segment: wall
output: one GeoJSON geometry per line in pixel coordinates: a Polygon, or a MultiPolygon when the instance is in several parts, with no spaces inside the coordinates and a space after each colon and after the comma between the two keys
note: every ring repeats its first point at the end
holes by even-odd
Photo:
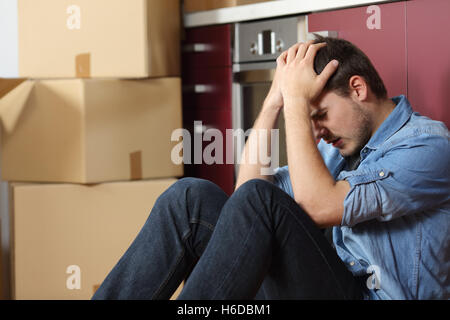
{"type": "MultiPolygon", "coordinates": [[[[7,78],[13,78],[18,76],[18,48],[17,25],[17,0],[0,0],[0,77],[7,78]]],[[[0,297],[9,298],[9,288],[7,287],[9,274],[9,225],[8,202],[7,183],[0,180],[0,236],[2,268],[1,279],[0,283],[3,283],[3,288],[0,288],[0,297]]],[[[1,173],[1,161],[0,163],[0,175],[1,173]]],[[[1,138],[1,129],[0,131],[0,140],[1,138]]],[[[1,155],[1,146],[0,153],[1,155]]]]}
{"type": "Polygon", "coordinates": [[[17,77],[18,73],[18,48],[17,25],[17,0],[0,0],[0,77],[17,77]]]}

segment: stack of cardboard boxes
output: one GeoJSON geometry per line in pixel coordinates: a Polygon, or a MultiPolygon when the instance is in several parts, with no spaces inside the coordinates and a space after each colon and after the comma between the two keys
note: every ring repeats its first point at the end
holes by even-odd
{"type": "Polygon", "coordinates": [[[131,243],[144,223],[157,197],[183,174],[183,166],[171,162],[171,150],[178,141],[171,141],[172,131],[182,126],[180,64],[180,19],[179,0],[95,0],[18,0],[19,46],[19,79],[0,79],[0,116],[2,131],[2,179],[9,181],[10,237],[10,286],[12,299],[89,299],[97,288],[131,243]]]}

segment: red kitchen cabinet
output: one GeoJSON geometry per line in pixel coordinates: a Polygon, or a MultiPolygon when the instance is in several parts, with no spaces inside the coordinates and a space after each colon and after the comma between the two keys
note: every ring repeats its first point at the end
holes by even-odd
{"type": "Polygon", "coordinates": [[[227,109],[231,109],[231,96],[232,76],[231,67],[215,67],[213,68],[199,68],[193,69],[184,73],[185,76],[183,80],[183,92],[185,104],[185,107],[200,107],[227,109]]]}
{"type": "Polygon", "coordinates": [[[209,180],[215,183],[229,195],[233,192],[235,178],[233,164],[226,164],[227,151],[232,153],[232,150],[226,150],[226,129],[232,129],[231,105],[232,101],[231,38],[232,25],[220,25],[186,29],[186,36],[182,46],[183,117],[184,128],[189,130],[191,137],[191,164],[185,164],[185,176],[197,177],[209,180]],[[201,142],[201,163],[194,163],[194,136],[200,134],[201,141],[208,129],[218,129],[222,136],[223,146],[221,150],[223,163],[207,163],[203,156],[203,152],[207,154],[215,140],[201,142]],[[194,126],[194,121],[202,124],[194,126]]]}
{"type": "Polygon", "coordinates": [[[348,40],[358,46],[370,59],[379,73],[385,84],[389,98],[401,94],[407,94],[407,82],[406,37],[405,16],[406,2],[396,2],[392,3],[315,13],[308,15],[308,32],[329,31],[338,31],[338,37],[348,40]]]}
{"type": "Polygon", "coordinates": [[[212,26],[192,28],[186,29],[186,33],[182,48],[182,62],[183,66],[187,66],[194,69],[198,68],[231,66],[232,62],[231,55],[231,24],[226,25],[212,26]]]}
{"type": "Polygon", "coordinates": [[[450,30],[450,0],[413,0],[406,2],[407,36],[408,85],[408,98],[412,105],[414,110],[433,119],[443,121],[449,128],[450,122],[449,92],[450,87],[450,42],[447,34],[450,30]]]}
{"type": "Polygon", "coordinates": [[[229,195],[233,192],[234,186],[234,164],[227,164],[227,153],[232,155],[233,149],[227,150],[226,135],[226,130],[232,128],[231,121],[231,110],[224,109],[194,108],[185,116],[185,128],[189,130],[191,138],[190,159],[191,164],[185,164],[185,168],[186,176],[191,176],[210,180],[218,185],[229,195]],[[214,133],[208,141],[204,134],[215,130],[220,137],[217,142],[214,133]],[[214,163],[208,163],[207,157],[214,161],[214,163]],[[222,146],[216,148],[214,146],[222,146]],[[197,151],[197,156],[194,155],[197,151]]]}

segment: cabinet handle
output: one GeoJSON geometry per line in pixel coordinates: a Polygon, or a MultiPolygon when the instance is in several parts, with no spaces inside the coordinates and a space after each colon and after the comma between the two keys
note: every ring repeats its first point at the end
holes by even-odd
{"type": "Polygon", "coordinates": [[[209,93],[214,91],[214,87],[213,85],[203,84],[196,84],[194,85],[184,85],[183,88],[183,92],[206,93],[209,93]]]}
{"type": "Polygon", "coordinates": [[[308,32],[307,35],[307,40],[314,40],[315,38],[314,34],[317,34],[324,37],[328,37],[337,38],[338,36],[338,32],[336,31],[320,31],[316,32],[308,32]]]}
{"type": "Polygon", "coordinates": [[[199,43],[195,43],[193,44],[189,44],[183,45],[183,52],[192,53],[197,53],[212,52],[213,50],[213,46],[210,44],[199,43]]]}
{"type": "Polygon", "coordinates": [[[213,86],[211,85],[200,84],[196,84],[195,86],[194,84],[194,92],[197,93],[203,93],[212,92],[213,90],[213,86]]]}

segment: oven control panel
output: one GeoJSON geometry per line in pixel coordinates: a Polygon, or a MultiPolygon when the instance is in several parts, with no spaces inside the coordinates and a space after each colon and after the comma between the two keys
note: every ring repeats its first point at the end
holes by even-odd
{"type": "Polygon", "coordinates": [[[280,53],[287,49],[297,42],[306,40],[305,16],[294,17],[267,20],[263,21],[236,23],[234,33],[235,37],[234,42],[234,51],[233,62],[238,63],[246,62],[269,61],[276,60],[280,53]]]}

